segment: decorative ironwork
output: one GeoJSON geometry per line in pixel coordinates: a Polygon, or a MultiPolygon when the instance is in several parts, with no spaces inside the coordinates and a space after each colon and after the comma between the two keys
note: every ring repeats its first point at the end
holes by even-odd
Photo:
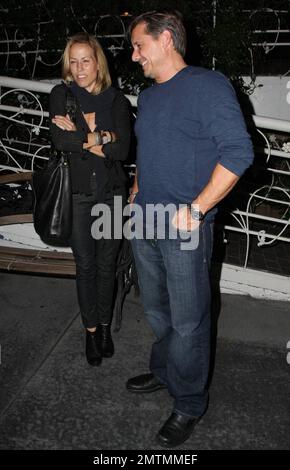
{"type": "MultiPolygon", "coordinates": [[[[276,119],[254,116],[254,121],[257,131],[264,141],[264,146],[261,145],[261,141],[257,142],[256,148],[257,162],[254,171],[266,171],[271,177],[269,184],[263,184],[256,182],[254,189],[241,188],[247,195],[247,200],[244,195],[238,200],[243,202],[244,207],[225,207],[226,212],[231,214],[238,225],[226,224],[223,229],[243,233],[247,236],[247,247],[244,266],[247,267],[250,235],[256,235],[258,246],[267,246],[278,240],[289,242],[290,187],[290,153],[285,151],[289,149],[290,143],[290,122],[276,119]],[[261,203],[270,205],[275,215],[266,215],[261,212],[261,203]],[[267,225],[267,229],[252,229],[253,221],[263,222],[267,225]],[[280,145],[275,136],[283,131],[283,138],[280,145]],[[269,231],[271,223],[275,225],[276,232],[269,231]],[[258,162],[261,170],[255,170],[258,162]]],[[[22,80],[11,79],[11,84],[15,84],[17,88],[4,91],[0,103],[0,124],[1,128],[0,151],[0,172],[31,172],[47,159],[46,152],[49,147],[48,125],[47,120],[48,114],[44,109],[43,101],[47,102],[46,98],[53,85],[35,82],[23,81],[23,84],[29,84],[30,91],[21,86],[22,80]]],[[[134,172],[134,163],[127,167],[131,176],[134,172]]],[[[130,97],[131,101],[136,105],[136,97],[130,97]]],[[[3,81],[7,88],[7,76],[3,81]]]]}

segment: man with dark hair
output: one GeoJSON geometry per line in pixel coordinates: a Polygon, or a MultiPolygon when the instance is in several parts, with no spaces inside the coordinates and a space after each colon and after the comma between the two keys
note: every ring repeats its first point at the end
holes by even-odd
{"type": "Polygon", "coordinates": [[[177,238],[170,237],[170,229],[163,238],[155,236],[150,239],[133,239],[132,243],[145,313],[157,339],[152,348],[149,373],[129,379],[126,388],[132,393],[147,393],[166,388],[174,399],[173,411],[156,436],[161,446],[172,447],[179,445],[189,438],[197,422],[206,411],[208,403],[207,383],[208,379],[210,343],[210,313],[211,297],[209,273],[212,247],[212,228],[216,206],[232,189],[253,159],[252,145],[233,89],[229,82],[222,74],[201,68],[189,66],[184,62],[186,35],[180,14],[150,12],[141,15],[132,22],[130,29],[133,50],[132,59],[142,67],[145,76],[155,80],[155,84],[141,93],[138,100],[138,114],[135,129],[138,143],[137,170],[130,200],[145,209],[150,205],[176,205],[176,210],[170,223],[177,231],[177,238]],[[199,240],[194,249],[181,249],[181,235],[186,232],[199,240]]]}

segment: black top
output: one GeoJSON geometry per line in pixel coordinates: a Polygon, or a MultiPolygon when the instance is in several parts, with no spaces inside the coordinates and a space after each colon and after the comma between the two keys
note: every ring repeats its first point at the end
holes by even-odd
{"type": "Polygon", "coordinates": [[[70,88],[77,99],[78,104],[75,121],[77,131],[63,131],[51,122],[53,116],[66,114],[66,85],[62,84],[54,87],[50,95],[49,106],[50,116],[50,127],[52,140],[56,149],[72,153],[70,160],[73,192],[90,193],[92,190],[90,186],[93,174],[97,182],[101,199],[105,189],[123,185],[126,179],[120,164],[121,160],[125,160],[128,154],[130,141],[130,128],[129,105],[128,101],[121,92],[112,87],[110,87],[97,95],[93,95],[73,83],[70,88]],[[96,130],[107,130],[116,132],[117,141],[103,145],[103,151],[105,158],[100,157],[82,148],[83,143],[87,141],[87,135],[90,130],[82,113],[95,112],[96,130]]]}

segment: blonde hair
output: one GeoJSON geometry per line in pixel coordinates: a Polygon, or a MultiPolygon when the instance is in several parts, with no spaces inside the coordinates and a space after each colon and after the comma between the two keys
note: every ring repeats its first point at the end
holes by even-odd
{"type": "Polygon", "coordinates": [[[95,37],[86,33],[81,32],[76,34],[68,39],[66,46],[63,53],[62,60],[62,77],[65,82],[74,81],[70,71],[70,51],[71,47],[75,44],[87,44],[92,49],[95,59],[98,64],[98,68],[97,83],[95,88],[91,94],[97,94],[106,89],[112,84],[111,79],[107,61],[106,57],[100,44],[95,37]]]}

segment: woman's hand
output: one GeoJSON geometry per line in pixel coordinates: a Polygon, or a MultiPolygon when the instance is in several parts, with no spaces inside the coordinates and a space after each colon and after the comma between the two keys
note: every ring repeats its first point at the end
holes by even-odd
{"type": "Polygon", "coordinates": [[[87,150],[92,153],[100,157],[105,158],[105,154],[104,154],[102,149],[104,144],[112,142],[115,142],[117,138],[115,133],[112,131],[104,131],[102,130],[97,132],[98,131],[91,132],[87,134],[87,142],[83,142],[83,149],[87,150]],[[96,143],[96,141],[101,141],[102,143],[100,144],[96,143]]]}
{"type": "Polygon", "coordinates": [[[83,148],[87,150],[96,146],[96,137],[95,132],[91,132],[87,134],[87,142],[84,142],[83,144],[83,148]]]}
{"type": "Polygon", "coordinates": [[[65,116],[56,115],[53,119],[52,117],[52,123],[53,123],[58,127],[63,130],[70,131],[75,131],[77,130],[75,125],[71,120],[68,114],[65,116]]]}
{"type": "Polygon", "coordinates": [[[87,142],[84,142],[83,145],[83,149],[84,149],[100,157],[104,158],[105,156],[103,152],[102,151],[102,145],[98,145],[94,142],[96,142],[96,137],[95,132],[92,132],[87,134],[87,142]]]}
{"type": "Polygon", "coordinates": [[[105,158],[105,155],[102,150],[102,145],[95,145],[91,147],[87,150],[99,157],[105,158]]]}

